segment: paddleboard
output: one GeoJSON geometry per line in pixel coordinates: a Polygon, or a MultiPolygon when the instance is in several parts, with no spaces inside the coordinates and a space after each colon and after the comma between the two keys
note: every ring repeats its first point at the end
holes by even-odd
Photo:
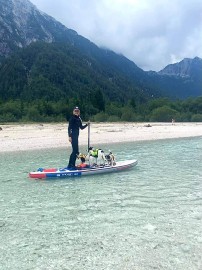
{"type": "Polygon", "coordinates": [[[84,168],[80,169],[70,170],[66,168],[50,168],[46,169],[40,168],[36,171],[30,172],[29,175],[30,178],[38,179],[57,178],[63,178],[74,177],[92,175],[106,173],[118,172],[129,169],[137,165],[137,160],[128,160],[124,161],[120,161],[115,163],[117,164],[112,166],[108,165],[102,166],[97,166],[88,168],[84,168]]]}

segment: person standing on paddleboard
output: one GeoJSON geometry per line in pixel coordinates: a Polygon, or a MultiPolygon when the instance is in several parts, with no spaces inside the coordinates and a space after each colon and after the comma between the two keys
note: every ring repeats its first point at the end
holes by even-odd
{"type": "Polygon", "coordinates": [[[72,145],[72,152],[70,156],[69,163],[67,168],[70,169],[75,169],[75,164],[77,156],[79,153],[78,139],[79,135],[79,129],[83,129],[82,130],[88,126],[89,125],[89,121],[87,124],[83,125],[80,116],[80,109],[77,107],[76,106],[73,110],[73,114],[69,120],[68,131],[69,141],[72,145]]]}

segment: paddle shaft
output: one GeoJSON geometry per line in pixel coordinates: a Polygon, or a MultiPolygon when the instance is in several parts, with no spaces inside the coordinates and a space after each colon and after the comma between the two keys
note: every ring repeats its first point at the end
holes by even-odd
{"type": "Polygon", "coordinates": [[[88,151],[89,153],[90,143],[90,121],[88,124],[88,151]]]}

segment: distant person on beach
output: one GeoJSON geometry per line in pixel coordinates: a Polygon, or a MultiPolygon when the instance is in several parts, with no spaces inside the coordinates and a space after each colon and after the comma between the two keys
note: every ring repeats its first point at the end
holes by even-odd
{"type": "Polygon", "coordinates": [[[172,125],[176,124],[175,123],[175,119],[172,119],[172,125]]]}
{"type": "Polygon", "coordinates": [[[68,169],[75,169],[75,164],[77,156],[79,153],[78,139],[79,135],[79,129],[83,129],[82,130],[88,126],[89,122],[87,124],[83,125],[80,116],[80,109],[77,107],[76,106],[73,110],[73,115],[70,117],[69,121],[68,130],[69,141],[72,145],[72,152],[70,156],[68,167],[68,169]]]}

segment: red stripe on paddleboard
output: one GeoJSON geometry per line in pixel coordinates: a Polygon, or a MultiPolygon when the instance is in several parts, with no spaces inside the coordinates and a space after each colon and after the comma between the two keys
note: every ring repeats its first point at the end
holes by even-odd
{"type": "Polygon", "coordinates": [[[45,174],[40,173],[38,174],[34,174],[30,173],[29,176],[31,178],[38,178],[43,179],[41,178],[46,178],[46,174],[44,173],[45,174]]]}
{"type": "Polygon", "coordinates": [[[50,168],[48,169],[44,169],[43,172],[56,172],[58,170],[55,168],[50,168]]]}

